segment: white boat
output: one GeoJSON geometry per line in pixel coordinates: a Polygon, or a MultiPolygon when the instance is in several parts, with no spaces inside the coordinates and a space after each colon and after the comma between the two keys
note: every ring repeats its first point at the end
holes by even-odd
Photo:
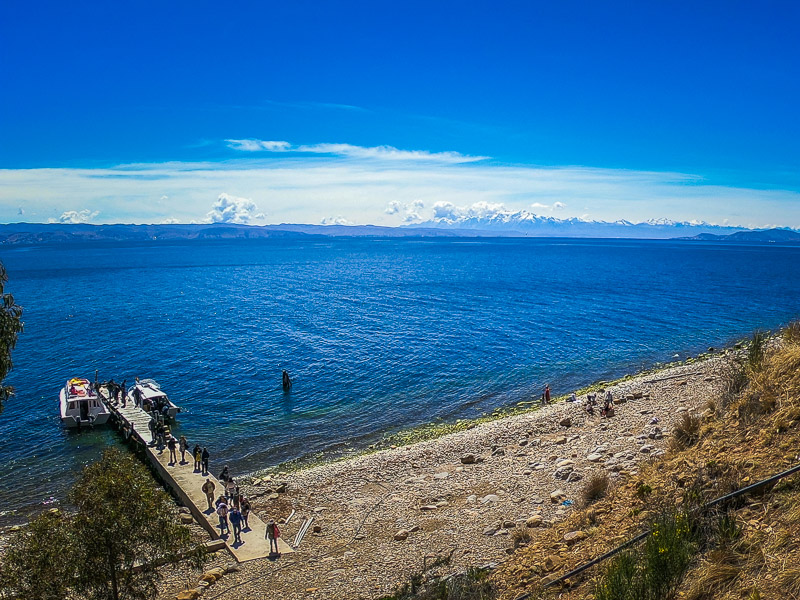
{"type": "Polygon", "coordinates": [[[148,404],[160,414],[166,417],[174,419],[181,409],[170,400],[165,392],[162,391],[158,383],[151,379],[141,379],[126,393],[127,403],[135,403],[135,395],[138,389],[141,399],[143,405],[148,404]]]}
{"type": "Polygon", "coordinates": [[[88,379],[78,378],[69,379],[60,392],[60,417],[63,425],[69,428],[106,424],[110,416],[110,412],[88,379]]]}

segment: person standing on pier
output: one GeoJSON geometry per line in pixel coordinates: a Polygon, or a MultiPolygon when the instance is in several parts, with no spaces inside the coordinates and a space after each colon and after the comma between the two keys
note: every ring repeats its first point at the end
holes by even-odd
{"type": "Polygon", "coordinates": [[[151,440],[150,445],[153,446],[156,444],[156,420],[151,417],[148,423],[148,428],[151,434],[151,440]]]}
{"type": "Polygon", "coordinates": [[[200,445],[196,444],[192,452],[194,460],[194,471],[196,472],[201,470],[202,452],[200,445]]]}
{"type": "Polygon", "coordinates": [[[226,464],[218,477],[218,480],[224,485],[225,485],[230,477],[229,472],[229,468],[226,464]]]}
{"type": "Polygon", "coordinates": [[[224,531],[231,532],[228,524],[228,508],[227,504],[224,500],[224,498],[221,498],[216,510],[219,520],[220,534],[224,531]]]}
{"type": "Polygon", "coordinates": [[[215,487],[216,487],[212,479],[206,479],[201,489],[206,495],[208,506],[209,511],[213,510],[214,495],[215,487]]]}
{"type": "Polygon", "coordinates": [[[179,447],[181,454],[181,464],[186,464],[185,455],[188,448],[188,442],[185,435],[181,435],[179,442],[179,447]]]}
{"type": "Polygon", "coordinates": [[[124,378],[120,386],[122,402],[122,406],[125,407],[126,405],[126,381],[124,378]]]}
{"type": "Polygon", "coordinates": [[[206,447],[203,447],[202,456],[201,454],[202,462],[202,475],[208,475],[209,467],[209,459],[210,455],[206,447]]]}
{"type": "Polygon", "coordinates": [[[170,464],[177,464],[177,443],[174,437],[171,435],[167,443],[170,453],[170,464]]]}
{"type": "Polygon", "coordinates": [[[229,519],[233,529],[234,539],[234,543],[242,543],[241,536],[241,529],[242,517],[241,513],[238,508],[234,505],[231,509],[229,515],[229,519]]]}

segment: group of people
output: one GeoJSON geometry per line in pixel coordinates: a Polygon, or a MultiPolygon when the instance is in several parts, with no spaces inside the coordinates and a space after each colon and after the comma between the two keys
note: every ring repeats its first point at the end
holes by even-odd
{"type": "MultiPolygon", "coordinates": [[[[206,497],[209,512],[215,511],[219,519],[219,526],[221,534],[233,534],[235,543],[242,544],[241,533],[249,529],[249,519],[252,509],[249,499],[244,496],[226,464],[218,478],[224,492],[215,499],[216,485],[211,478],[206,479],[201,488],[206,497]]],[[[177,464],[177,451],[181,452],[181,464],[187,464],[185,455],[188,450],[188,442],[185,436],[181,435],[177,440],[171,435],[165,446],[170,450],[170,464],[177,464]]],[[[207,476],[209,472],[209,462],[210,454],[207,448],[196,444],[191,452],[194,459],[194,472],[200,472],[202,476],[207,476]]],[[[275,521],[269,520],[266,529],[266,537],[270,542],[270,554],[280,556],[278,549],[278,540],[280,536],[280,531],[275,521]]]]}
{"type": "MultiPolygon", "coordinates": [[[[122,407],[126,407],[127,395],[127,381],[124,379],[121,384],[117,384],[112,378],[104,385],[108,391],[110,400],[119,406],[120,402],[122,407]]],[[[100,386],[96,382],[96,386],[98,390],[100,386]]]]}
{"type": "MultiPolygon", "coordinates": [[[[226,464],[218,478],[224,493],[215,498],[216,485],[212,479],[206,479],[201,489],[205,494],[208,506],[208,511],[215,511],[219,519],[220,534],[233,534],[234,543],[240,544],[244,543],[241,538],[242,531],[249,531],[249,516],[252,509],[249,499],[242,494],[238,485],[230,473],[229,468],[226,464]]],[[[270,554],[280,556],[278,545],[280,531],[273,519],[267,523],[266,532],[266,538],[270,543],[270,554]]]]}
{"type": "MultiPolygon", "coordinates": [[[[603,406],[600,410],[600,416],[605,417],[609,417],[614,415],[614,404],[613,395],[610,390],[606,390],[603,401],[603,406]]],[[[583,408],[590,415],[594,415],[597,404],[597,392],[587,393],[587,398],[583,408]]]]}
{"type": "MultiPolygon", "coordinates": [[[[613,397],[613,393],[609,390],[600,390],[601,393],[604,393],[603,400],[603,405],[599,412],[600,416],[605,417],[609,417],[614,415],[615,405],[613,397]]],[[[586,400],[582,406],[583,410],[588,414],[593,416],[596,413],[598,404],[597,396],[597,392],[591,392],[586,394],[586,400]]],[[[542,395],[542,400],[543,404],[548,404],[550,400],[550,389],[548,384],[542,395]]],[[[578,403],[577,394],[574,392],[567,398],[567,402],[578,403]]]]}

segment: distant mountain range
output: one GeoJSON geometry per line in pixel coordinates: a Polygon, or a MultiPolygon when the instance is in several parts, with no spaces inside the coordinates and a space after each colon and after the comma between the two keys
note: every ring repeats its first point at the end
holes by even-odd
{"type": "Polygon", "coordinates": [[[666,239],[691,235],[708,234],[725,235],[741,231],[745,228],[713,225],[703,222],[680,222],[667,219],[653,219],[638,223],[622,220],[610,222],[573,218],[561,219],[553,217],[540,216],[525,210],[515,212],[507,211],[499,211],[487,216],[478,217],[469,215],[437,218],[408,228],[419,227],[433,229],[477,230],[505,236],[509,235],[541,237],[633,238],[642,239],[666,239]]]}
{"type": "Polygon", "coordinates": [[[704,233],[691,237],[675,238],[677,239],[691,241],[713,241],[733,243],[751,243],[755,242],[762,243],[800,243],[800,232],[784,228],[775,228],[766,230],[751,230],[741,231],[727,235],[719,235],[704,233]]]}
{"type": "Polygon", "coordinates": [[[0,224],[0,246],[102,242],[138,242],[218,239],[222,240],[317,236],[322,237],[555,237],[653,239],[677,239],[691,241],[800,243],[800,233],[789,229],[753,230],[691,222],[677,222],[661,219],[638,223],[624,221],[606,222],[536,216],[525,211],[494,214],[489,217],[471,217],[452,219],[438,219],[419,224],[400,227],[290,224],[260,226],[239,224],[168,224],[146,225],[116,224],[109,225],[16,223],[12,224],[0,224]]]}

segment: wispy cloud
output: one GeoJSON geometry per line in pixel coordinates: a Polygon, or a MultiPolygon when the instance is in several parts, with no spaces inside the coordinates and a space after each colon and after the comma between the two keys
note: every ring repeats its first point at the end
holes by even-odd
{"type": "Polygon", "coordinates": [[[344,143],[324,143],[305,145],[293,145],[285,141],[267,141],[255,139],[226,139],[227,146],[234,150],[248,152],[274,152],[278,153],[289,152],[332,155],[362,159],[374,159],[408,161],[425,161],[449,163],[465,163],[486,160],[486,156],[470,156],[451,151],[443,152],[433,152],[413,150],[402,150],[386,145],[371,147],[360,146],[344,143]]]}
{"type": "Polygon", "coordinates": [[[566,218],[587,215],[600,220],[626,219],[635,222],[663,216],[678,221],[698,220],[736,225],[776,223],[800,228],[800,193],[792,190],[762,189],[719,185],[692,174],[575,167],[545,168],[526,165],[499,165],[490,161],[398,160],[409,152],[385,147],[367,148],[343,144],[321,144],[300,147],[317,151],[272,152],[268,158],[257,152],[243,153],[243,157],[222,162],[128,164],[110,168],[0,169],[0,222],[19,221],[18,207],[24,209],[25,219],[61,222],[97,222],[101,210],[103,222],[161,222],[167,220],[207,222],[336,223],[337,219],[360,224],[397,225],[431,219],[470,215],[481,217],[501,210],[545,209],[566,218]],[[269,207],[268,219],[258,209],[269,207]],[[93,207],[75,211],[74,206],[93,207]]]}
{"type": "Polygon", "coordinates": [[[229,148],[236,150],[250,152],[262,151],[277,152],[285,152],[291,150],[291,143],[284,141],[266,141],[254,139],[227,139],[226,142],[229,148]]]}

